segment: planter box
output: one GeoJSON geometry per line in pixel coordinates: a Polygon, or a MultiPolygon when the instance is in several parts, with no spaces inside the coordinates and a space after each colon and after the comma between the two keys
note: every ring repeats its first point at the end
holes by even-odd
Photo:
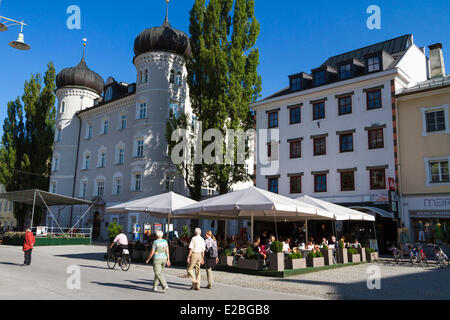
{"type": "Polygon", "coordinates": [[[356,254],[354,255],[348,254],[348,261],[352,263],[357,263],[361,262],[361,258],[360,254],[356,254]]]}
{"type": "MultiPolygon", "coordinates": [[[[34,246],[36,247],[43,246],[60,246],[81,245],[90,245],[91,243],[90,238],[71,238],[67,239],[63,238],[36,238],[36,242],[34,246]]],[[[23,246],[24,238],[4,238],[4,245],[19,246],[23,246]]]]}
{"type": "Polygon", "coordinates": [[[338,248],[337,247],[336,252],[337,263],[341,264],[345,264],[348,263],[348,256],[347,249],[345,248],[338,248]]]}
{"type": "Polygon", "coordinates": [[[324,257],[318,258],[308,258],[310,257],[306,258],[307,266],[308,267],[312,268],[321,267],[325,266],[325,261],[324,257]]]}
{"type": "Polygon", "coordinates": [[[303,269],[307,267],[307,263],[305,258],[301,259],[293,259],[295,260],[287,259],[285,261],[285,269],[294,270],[299,269],[303,269]]]}
{"type": "Polygon", "coordinates": [[[222,256],[221,255],[219,264],[222,265],[232,267],[234,266],[234,257],[232,256],[222,256]]]}
{"type": "Polygon", "coordinates": [[[323,254],[325,262],[325,265],[329,266],[330,265],[334,265],[333,252],[332,248],[327,250],[321,249],[321,253],[323,254]]]}
{"type": "Polygon", "coordinates": [[[263,266],[263,260],[261,259],[254,260],[248,259],[242,259],[242,258],[238,260],[238,265],[237,263],[238,268],[243,269],[254,270],[258,271],[262,270],[263,266]]]}
{"type": "Polygon", "coordinates": [[[379,255],[378,252],[372,252],[374,253],[370,253],[367,257],[369,261],[375,261],[379,259],[379,255]]]}
{"type": "Polygon", "coordinates": [[[279,272],[284,271],[285,267],[284,265],[285,259],[285,254],[283,253],[273,253],[269,254],[269,267],[270,271],[275,271],[279,272]]]}
{"type": "Polygon", "coordinates": [[[367,261],[366,252],[365,248],[359,248],[357,249],[360,254],[361,262],[365,262],[367,261]]]}
{"type": "Polygon", "coordinates": [[[187,247],[176,247],[175,254],[175,262],[178,263],[183,263],[187,261],[188,254],[189,252],[189,248],[187,247]]]}

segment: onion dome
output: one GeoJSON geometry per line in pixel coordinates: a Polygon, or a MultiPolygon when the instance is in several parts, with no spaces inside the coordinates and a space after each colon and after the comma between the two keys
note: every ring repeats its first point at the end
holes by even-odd
{"type": "Polygon", "coordinates": [[[82,60],[80,62],[77,66],[69,68],[64,69],[57,75],[56,80],[56,84],[58,89],[69,86],[73,86],[84,87],[88,88],[94,91],[100,95],[102,95],[104,87],[104,81],[102,77],[98,74],[90,69],[88,67],[83,56],[82,60]]]}
{"type": "Polygon", "coordinates": [[[185,56],[190,56],[191,52],[189,37],[186,33],[172,28],[167,18],[162,26],[148,29],[145,30],[135,39],[134,48],[135,57],[147,52],[156,51],[164,51],[171,52],[185,56]]]}

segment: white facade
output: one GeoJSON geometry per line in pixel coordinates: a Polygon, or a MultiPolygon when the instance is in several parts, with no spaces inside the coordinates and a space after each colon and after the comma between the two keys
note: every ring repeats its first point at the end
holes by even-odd
{"type": "Polygon", "coordinates": [[[392,98],[396,88],[411,86],[427,77],[427,59],[423,51],[413,44],[393,68],[371,74],[364,75],[260,101],[252,106],[256,113],[258,130],[266,131],[269,125],[269,112],[278,111],[278,126],[270,131],[267,138],[260,133],[258,145],[258,160],[256,178],[257,187],[269,189],[269,179],[278,179],[278,190],[280,194],[296,198],[302,195],[308,195],[336,203],[348,204],[357,203],[388,204],[388,178],[396,179],[394,135],[393,102],[392,98]],[[368,130],[379,129],[383,131],[383,147],[369,150],[369,141],[368,130]],[[374,89],[381,90],[381,108],[369,110],[367,104],[367,92],[374,89]],[[384,170],[385,187],[381,189],[371,188],[370,170],[384,170]],[[354,191],[343,191],[341,187],[341,171],[354,173],[354,191]],[[340,138],[341,134],[351,134],[353,138],[353,152],[340,152],[340,138]],[[339,116],[339,99],[343,96],[351,96],[352,113],[339,116]],[[314,156],[313,138],[326,137],[326,155],[314,156]],[[313,120],[313,104],[318,101],[325,101],[325,119],[313,120]],[[314,174],[325,174],[327,179],[326,192],[315,192],[314,174]],[[290,159],[290,140],[301,140],[301,158],[290,159]],[[290,124],[290,107],[301,105],[301,123],[290,124]],[[291,176],[301,176],[301,192],[291,193],[291,176]],[[268,161],[266,146],[272,140],[272,160],[268,161]]]}

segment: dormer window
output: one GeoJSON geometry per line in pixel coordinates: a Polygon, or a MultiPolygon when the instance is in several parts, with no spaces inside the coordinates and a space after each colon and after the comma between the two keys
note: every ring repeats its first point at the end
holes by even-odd
{"type": "Polygon", "coordinates": [[[293,91],[297,91],[301,89],[301,78],[293,78],[291,81],[291,90],[293,91]]]}
{"type": "Polygon", "coordinates": [[[317,86],[324,85],[326,83],[325,72],[326,71],[319,71],[314,74],[314,85],[317,86]]]}
{"type": "Polygon", "coordinates": [[[381,69],[380,57],[379,56],[375,56],[373,57],[369,57],[367,61],[368,71],[369,73],[377,71],[380,71],[381,69]]]}
{"type": "Polygon", "coordinates": [[[340,80],[343,80],[351,78],[351,64],[347,64],[340,66],[339,74],[340,78],[340,80]]]}
{"type": "Polygon", "coordinates": [[[112,99],[112,87],[109,87],[106,92],[105,97],[105,101],[111,101],[112,99]]]}

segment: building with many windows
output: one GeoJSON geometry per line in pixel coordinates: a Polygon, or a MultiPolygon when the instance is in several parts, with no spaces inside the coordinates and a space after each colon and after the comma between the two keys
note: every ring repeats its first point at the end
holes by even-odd
{"type": "Polygon", "coordinates": [[[450,76],[446,75],[441,43],[429,46],[430,52],[430,79],[417,84],[413,87],[399,90],[397,96],[398,121],[399,161],[402,220],[405,227],[409,230],[412,241],[420,241],[430,243],[442,242],[449,243],[450,239],[450,178],[449,173],[450,151],[450,116],[449,112],[450,98],[450,76]]]}
{"type": "MultiPolygon", "coordinates": [[[[4,226],[2,227],[11,230],[17,226],[17,221],[15,217],[14,218],[13,207],[13,203],[5,200],[4,199],[0,199],[0,226],[4,226]]],[[[4,185],[0,184],[0,193],[2,193],[6,192],[4,185]]]]}
{"type": "MultiPolygon", "coordinates": [[[[150,218],[148,214],[136,213],[125,215],[104,214],[106,207],[171,191],[187,196],[189,192],[182,177],[178,174],[169,154],[165,136],[167,119],[182,112],[191,114],[185,57],[190,55],[191,50],[188,36],[183,32],[172,28],[167,18],[162,26],[144,30],[135,40],[133,62],[136,69],[136,82],[131,84],[116,81],[112,76],[105,83],[101,76],[88,68],[84,56],[77,66],[62,70],[57,76],[57,97],[58,101],[57,120],[50,186],[50,192],[89,200],[94,199],[94,208],[76,227],[93,228],[93,238],[107,239],[107,227],[113,220],[124,226],[128,234],[132,232],[134,224],[165,222],[150,218]]],[[[57,208],[53,212],[61,225],[71,227],[80,219],[87,208],[83,207],[57,208]]],[[[217,232],[218,222],[200,221],[200,227],[217,232]]],[[[175,227],[190,225],[190,221],[175,221],[175,227]]],[[[204,189],[204,196],[214,195],[216,190],[204,189]]],[[[49,217],[48,225],[52,226],[53,222],[49,217]]],[[[243,184],[235,187],[242,188],[247,185],[243,184]]]]}
{"type": "Polygon", "coordinates": [[[402,88],[409,88],[427,79],[428,62],[425,50],[415,45],[411,34],[331,57],[309,73],[302,72],[289,76],[289,86],[251,106],[256,112],[257,130],[269,129],[266,137],[259,136],[256,186],[294,198],[307,195],[347,206],[363,208],[382,216],[393,217],[389,212],[388,182],[398,180],[397,121],[395,113],[395,93],[402,88]]]}

